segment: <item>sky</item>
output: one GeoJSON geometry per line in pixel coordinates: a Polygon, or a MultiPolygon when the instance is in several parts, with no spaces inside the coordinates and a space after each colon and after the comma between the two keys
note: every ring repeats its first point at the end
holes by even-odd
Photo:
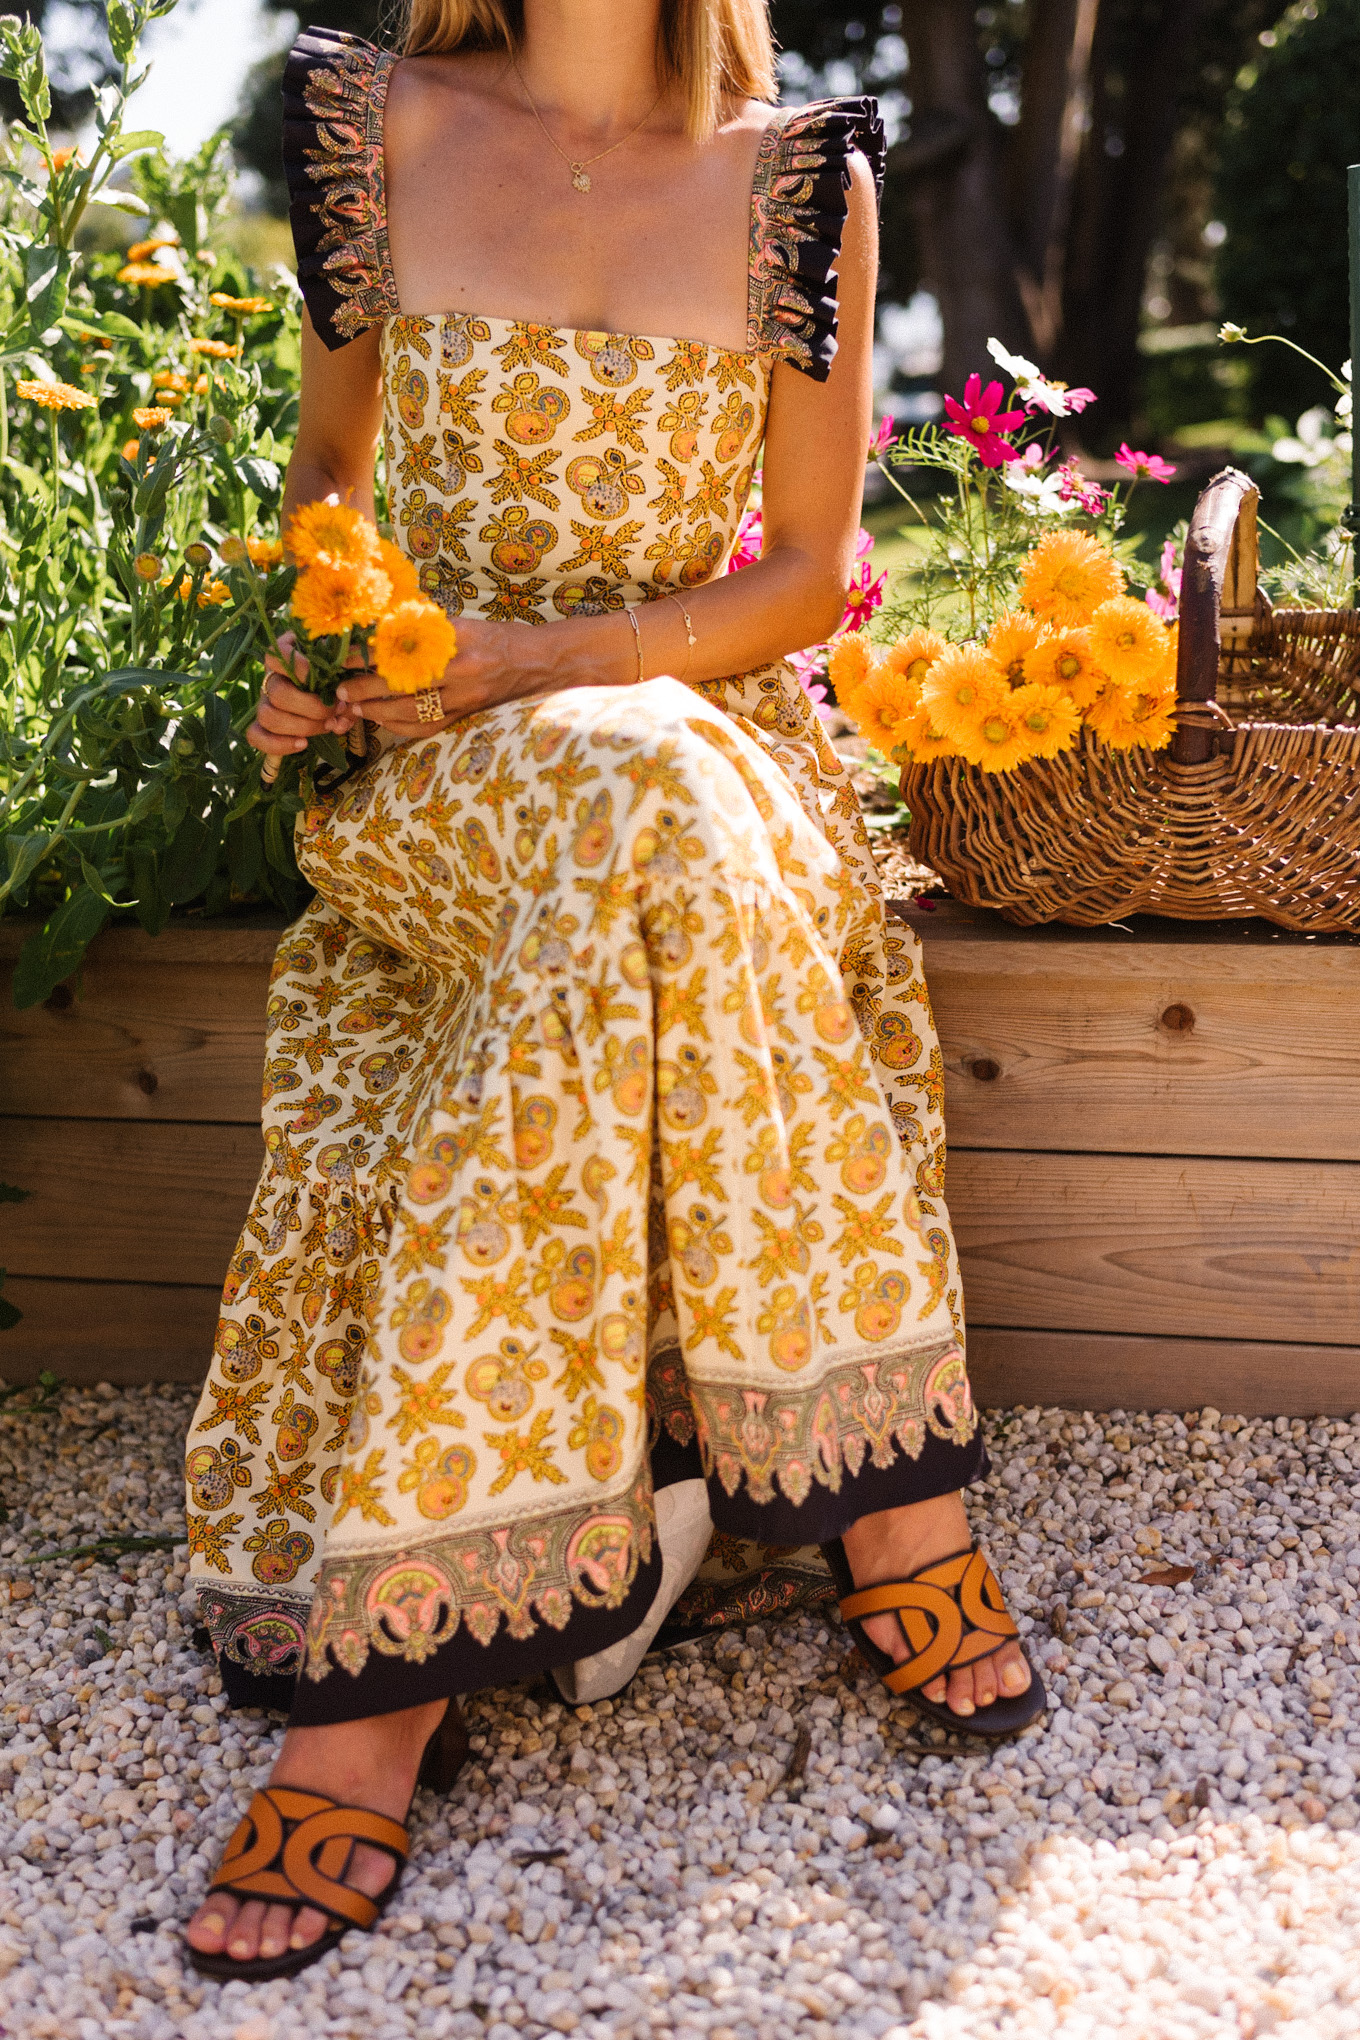
{"type": "Polygon", "coordinates": [[[152,128],[163,132],[172,155],[185,156],[234,115],[248,68],[269,50],[290,41],[296,25],[292,15],[265,15],[258,0],[182,0],[173,14],[149,28],[143,51],[153,64],[151,76],[132,100],[127,124],[133,128],[152,128]]]}

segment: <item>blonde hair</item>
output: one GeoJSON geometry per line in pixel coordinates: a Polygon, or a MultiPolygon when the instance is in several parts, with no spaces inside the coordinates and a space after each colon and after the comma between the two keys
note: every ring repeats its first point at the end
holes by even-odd
{"type": "MultiPolygon", "coordinates": [[[[658,71],[662,81],[679,83],[686,101],[687,131],[697,141],[710,140],[727,105],[752,98],[774,102],[778,97],[767,0],[662,0],[658,39],[658,71]]],[[[447,53],[457,50],[518,52],[524,39],[523,0],[407,0],[405,30],[401,45],[404,56],[447,53]]]]}

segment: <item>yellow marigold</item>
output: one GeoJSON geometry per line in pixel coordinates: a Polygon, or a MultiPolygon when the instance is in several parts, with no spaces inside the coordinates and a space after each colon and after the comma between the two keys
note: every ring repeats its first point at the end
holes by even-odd
{"type": "Polygon", "coordinates": [[[862,633],[848,632],[836,638],[831,646],[828,658],[828,671],[839,705],[849,715],[852,697],[868,678],[871,661],[871,648],[862,633]]]}
{"type": "Polygon", "coordinates": [[[936,633],[924,627],[918,626],[892,646],[886,655],[886,662],[891,669],[919,686],[928,670],[946,648],[946,641],[936,633]]]}
{"type": "MultiPolygon", "coordinates": [[[[200,589],[197,598],[197,607],[204,608],[222,605],[231,599],[231,591],[227,583],[216,576],[206,581],[200,589]]],[[[189,590],[187,585],[182,588],[181,593],[187,596],[189,590]]]]}
{"type": "Polygon", "coordinates": [[[1120,596],[1124,584],[1121,572],[1111,552],[1092,537],[1077,532],[1057,531],[1047,534],[1030,553],[1023,564],[1020,595],[1024,605],[1040,617],[1059,626],[1086,623],[1101,602],[1120,596]]]}
{"type": "Polygon", "coordinates": [[[855,692],[849,714],[860,732],[881,755],[889,758],[900,741],[899,726],[920,704],[919,688],[885,664],[874,664],[869,670],[868,676],[855,692]]]}
{"type": "Polygon", "coordinates": [[[132,414],[133,420],[143,431],[158,431],[169,422],[172,414],[169,409],[157,406],[135,408],[132,414]]]}
{"type": "Polygon", "coordinates": [[[247,540],[247,550],[251,563],[259,569],[267,571],[279,566],[283,559],[283,550],[282,541],[275,539],[267,540],[252,538],[247,540]]]}
{"type": "Polygon", "coordinates": [[[1149,683],[1163,666],[1166,652],[1165,627],[1145,603],[1126,597],[1118,597],[1101,603],[1092,616],[1090,630],[1092,650],[1099,665],[1122,687],[1135,687],[1149,683]]]}
{"type": "Polygon", "coordinates": [[[987,640],[987,650],[1012,687],[1019,687],[1025,680],[1025,660],[1038,644],[1043,628],[1033,616],[1021,611],[1007,611],[997,619],[987,640]]]}
{"type": "Polygon", "coordinates": [[[47,383],[39,381],[17,380],[15,387],[20,398],[36,403],[41,408],[60,411],[89,409],[95,406],[95,398],[88,393],[64,382],[47,383]]]}
{"type": "Polygon", "coordinates": [[[1018,702],[1022,690],[1005,689],[1000,698],[979,704],[968,727],[959,729],[958,748],[968,761],[988,773],[1005,773],[1035,754],[1034,735],[1027,727],[1018,702]]]}
{"type": "Polygon", "coordinates": [[[216,340],[195,338],[188,342],[189,351],[194,354],[219,359],[233,359],[240,353],[237,345],[216,340]]]}
{"type": "Polygon", "coordinates": [[[141,263],[163,248],[180,246],[178,240],[174,235],[153,237],[136,242],[127,251],[127,260],[129,264],[141,263]]]}
{"type": "Polygon", "coordinates": [[[257,296],[238,298],[222,292],[211,292],[209,301],[214,306],[241,317],[259,314],[273,309],[272,302],[268,298],[257,296]]]}
{"type": "Polygon", "coordinates": [[[957,746],[939,732],[932,723],[929,710],[922,704],[909,712],[897,726],[898,750],[908,753],[908,762],[922,764],[958,755],[957,746]]]}
{"type": "Polygon", "coordinates": [[[1008,690],[1004,676],[984,648],[974,644],[948,645],[928,671],[921,684],[921,699],[935,727],[962,750],[965,733],[972,729],[981,710],[1001,701],[1008,690]]]}
{"type": "Polygon", "coordinates": [[[292,613],[312,637],[335,635],[376,622],[390,603],[391,584],[386,575],[371,565],[317,558],[300,574],[294,587],[291,604],[292,613]]]}
{"type": "Polygon", "coordinates": [[[292,557],[303,567],[322,560],[332,564],[379,565],[381,558],[378,534],[372,522],[356,510],[341,504],[313,501],[302,506],[292,517],[286,535],[287,544],[292,557]]]}
{"type": "Polygon", "coordinates": [[[1174,700],[1164,693],[1110,683],[1084,719],[1103,742],[1113,749],[1146,748],[1154,750],[1162,748],[1169,742],[1175,727],[1174,700]]]}
{"type": "Polygon", "coordinates": [[[1091,701],[1107,677],[1099,668],[1092,652],[1089,631],[1081,626],[1045,631],[1024,662],[1025,680],[1030,683],[1064,688],[1079,709],[1091,701]]]}
{"type": "Polygon", "coordinates": [[[176,392],[182,395],[189,391],[189,377],[179,371],[168,369],[163,369],[156,372],[152,378],[154,387],[161,391],[176,392]]]}
{"type": "Polygon", "coordinates": [[[168,267],[156,263],[140,262],[130,262],[117,272],[116,281],[127,285],[151,288],[177,280],[176,273],[168,267]]]}
{"type": "Polygon", "coordinates": [[[1031,756],[1048,759],[1071,748],[1081,724],[1081,717],[1071,697],[1062,687],[1029,682],[1014,690],[1010,704],[1012,711],[1018,714],[1031,746],[1031,756]]]}
{"type": "Polygon", "coordinates": [[[392,585],[392,599],[394,604],[425,600],[420,584],[418,571],[408,556],[394,542],[378,537],[378,550],[382,571],[386,573],[392,585]]]}
{"type": "Polygon", "coordinates": [[[380,619],[373,636],[372,655],[376,670],[394,692],[412,694],[437,684],[457,649],[455,629],[442,608],[425,598],[401,600],[380,619]]]}

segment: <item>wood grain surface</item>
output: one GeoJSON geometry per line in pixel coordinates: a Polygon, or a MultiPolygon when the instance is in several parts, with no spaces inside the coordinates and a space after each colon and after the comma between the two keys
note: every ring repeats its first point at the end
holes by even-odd
{"type": "Polygon", "coordinates": [[[1211,1405],[1225,1415],[1351,1415],[1360,1409],[1360,1346],[1299,1345],[1248,1340],[1184,1339],[1078,1332],[1009,1330],[978,1326],[968,1334],[969,1371],[975,1399],[982,1409],[1039,1404],[1082,1410],[1192,1410],[1211,1405]]]}
{"type": "Polygon", "coordinates": [[[946,1189],[962,1260],[968,1325],[1355,1346],[1360,1325],[1360,1164],[964,1151],[950,1157],[946,1189]]]}
{"type": "Polygon", "coordinates": [[[0,1206],[0,1264],[17,1276],[221,1286],[265,1156],[258,1127],[149,1125],[114,1121],[44,1121],[19,1118],[5,1123],[4,1178],[31,1193],[25,1202],[0,1206]]]}
{"type": "Polygon", "coordinates": [[[20,1279],[8,1279],[5,1294],[24,1314],[22,1321],[0,1339],[0,1373],[7,1384],[34,1382],[45,1368],[74,1383],[199,1382],[207,1373],[220,1301],[220,1287],[20,1279]]]}

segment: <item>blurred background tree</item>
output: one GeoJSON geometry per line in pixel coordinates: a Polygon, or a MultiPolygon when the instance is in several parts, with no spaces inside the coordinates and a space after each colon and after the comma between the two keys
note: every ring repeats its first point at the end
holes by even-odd
{"type": "MultiPolygon", "coordinates": [[[[73,130],[89,116],[93,92],[115,74],[105,31],[103,5],[79,4],[79,0],[6,0],[5,11],[37,26],[47,42],[54,128],[73,130]]],[[[25,117],[15,81],[0,79],[0,117],[7,121],[25,117]]]]}

